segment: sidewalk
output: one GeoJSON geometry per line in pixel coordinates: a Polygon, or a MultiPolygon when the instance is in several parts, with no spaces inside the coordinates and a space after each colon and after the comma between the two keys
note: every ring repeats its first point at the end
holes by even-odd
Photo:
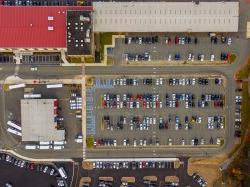
{"type": "Polygon", "coordinates": [[[18,77],[14,78],[12,77],[7,78],[5,81],[0,81],[0,84],[19,84],[23,83],[28,84],[59,84],[57,83],[64,84],[82,84],[82,79],[22,79],[18,77]]]}

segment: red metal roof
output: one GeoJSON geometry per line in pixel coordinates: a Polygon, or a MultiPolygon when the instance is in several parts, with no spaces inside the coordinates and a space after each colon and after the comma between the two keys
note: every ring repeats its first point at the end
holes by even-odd
{"type": "Polygon", "coordinates": [[[90,6],[77,6],[51,6],[53,7],[45,6],[34,7],[28,6],[24,7],[12,6],[0,6],[0,48],[44,48],[66,48],[66,10],[90,10],[94,9],[90,6]],[[51,21],[48,20],[48,16],[53,16],[53,20],[51,21]],[[51,31],[48,30],[48,26],[53,26],[53,30],[51,31]]]}

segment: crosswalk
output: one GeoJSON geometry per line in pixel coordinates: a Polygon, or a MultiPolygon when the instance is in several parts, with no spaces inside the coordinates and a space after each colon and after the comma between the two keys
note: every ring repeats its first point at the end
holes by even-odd
{"type": "Polygon", "coordinates": [[[95,88],[108,89],[109,89],[113,88],[113,84],[112,80],[109,79],[105,80],[96,79],[95,82],[95,88]]]}
{"type": "Polygon", "coordinates": [[[95,135],[96,131],[96,125],[94,111],[94,100],[93,96],[95,89],[93,88],[89,88],[91,89],[87,89],[86,94],[86,120],[87,126],[86,130],[87,135],[95,135]]]}

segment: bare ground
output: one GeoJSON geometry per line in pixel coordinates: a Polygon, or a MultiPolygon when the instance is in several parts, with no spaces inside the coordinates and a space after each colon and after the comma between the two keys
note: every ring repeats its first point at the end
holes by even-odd
{"type": "Polygon", "coordinates": [[[208,183],[208,187],[213,187],[214,182],[221,176],[219,169],[220,164],[225,160],[226,160],[226,156],[221,155],[223,156],[219,156],[204,158],[190,158],[188,162],[188,174],[191,175],[195,172],[196,172],[202,176],[208,183]]]}

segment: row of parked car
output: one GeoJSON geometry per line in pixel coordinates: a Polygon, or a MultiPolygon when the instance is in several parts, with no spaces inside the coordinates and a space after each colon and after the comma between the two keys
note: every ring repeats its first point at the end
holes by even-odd
{"type": "MultiPolygon", "coordinates": [[[[220,38],[221,43],[224,44],[232,45],[230,44],[232,44],[232,39],[233,38],[222,35],[220,38]]],[[[219,39],[219,37],[215,36],[217,35],[212,35],[211,37],[210,35],[210,40],[212,44],[217,44],[219,39]]]]}
{"type": "Polygon", "coordinates": [[[167,84],[171,86],[180,86],[178,85],[187,86],[193,86],[197,84],[202,85],[207,85],[214,80],[214,84],[217,85],[223,85],[223,79],[219,77],[218,77],[214,79],[202,78],[203,77],[193,78],[189,77],[183,78],[172,78],[174,77],[166,78],[161,77],[153,78],[146,78],[142,79],[134,78],[123,78],[125,77],[121,78],[113,79],[112,82],[113,86],[137,86],[141,84],[146,85],[152,85],[161,86],[167,84]]]}
{"type": "Polygon", "coordinates": [[[124,54],[125,58],[126,63],[128,61],[136,61],[134,62],[141,61],[151,61],[151,57],[150,53],[146,52],[144,53],[137,54],[133,53],[126,53],[124,54]]]}
{"type": "Polygon", "coordinates": [[[207,182],[206,181],[203,177],[196,173],[193,173],[192,176],[193,180],[197,183],[198,183],[198,185],[202,187],[206,187],[207,186],[207,182]]]}
{"type": "Polygon", "coordinates": [[[213,129],[223,129],[225,126],[225,117],[223,116],[208,116],[208,121],[207,128],[212,130],[213,129]]]}
{"type": "Polygon", "coordinates": [[[103,162],[99,161],[97,162],[93,162],[93,168],[96,169],[131,169],[136,170],[134,169],[152,168],[156,168],[161,169],[168,168],[172,168],[174,167],[174,163],[172,162],[158,161],[160,162],[150,161],[134,161],[130,162],[126,161],[120,162],[103,162]]]}
{"type": "Polygon", "coordinates": [[[102,104],[103,108],[118,108],[116,109],[125,108],[131,108],[129,109],[137,108],[137,109],[142,107],[143,108],[161,108],[163,107],[162,102],[159,98],[159,94],[151,94],[151,93],[132,95],[134,94],[121,94],[123,95],[118,94],[106,93],[108,94],[104,94],[102,98],[103,98],[102,104]]]}
{"type": "Polygon", "coordinates": [[[127,37],[126,35],[125,40],[125,44],[140,44],[138,45],[147,44],[154,44],[159,42],[159,37],[157,36],[150,36],[140,37],[136,36],[132,37],[127,37]]]}
{"type": "MultiPolygon", "coordinates": [[[[191,146],[205,145],[209,143],[205,141],[207,140],[206,139],[201,137],[202,138],[200,138],[195,137],[190,140],[185,140],[187,139],[182,138],[177,142],[174,142],[173,138],[168,138],[167,140],[167,144],[170,146],[174,145],[174,143],[176,143],[175,145],[193,145],[191,146]]],[[[215,144],[217,145],[221,145],[223,142],[223,138],[219,137],[215,138],[211,137],[209,141],[210,146],[211,145],[215,144]]]]}
{"type": "MultiPolygon", "coordinates": [[[[185,60],[193,62],[196,60],[200,61],[202,62],[206,60],[205,57],[206,56],[202,53],[198,53],[196,56],[194,53],[187,53],[189,54],[185,57],[182,57],[180,53],[175,53],[174,55],[172,54],[168,54],[167,58],[169,62],[170,61],[174,60],[176,61],[183,60],[187,59],[185,60]]],[[[231,53],[229,52],[221,52],[220,59],[222,61],[228,61],[231,57],[231,53]]],[[[210,54],[209,59],[206,59],[212,62],[213,62],[217,59],[216,58],[214,54],[210,54]]]]}
{"type": "MultiPolygon", "coordinates": [[[[242,96],[240,95],[236,95],[235,98],[235,137],[241,137],[241,112],[242,96]]],[[[239,92],[243,91],[240,89],[235,90],[238,92],[239,92]]]]}

